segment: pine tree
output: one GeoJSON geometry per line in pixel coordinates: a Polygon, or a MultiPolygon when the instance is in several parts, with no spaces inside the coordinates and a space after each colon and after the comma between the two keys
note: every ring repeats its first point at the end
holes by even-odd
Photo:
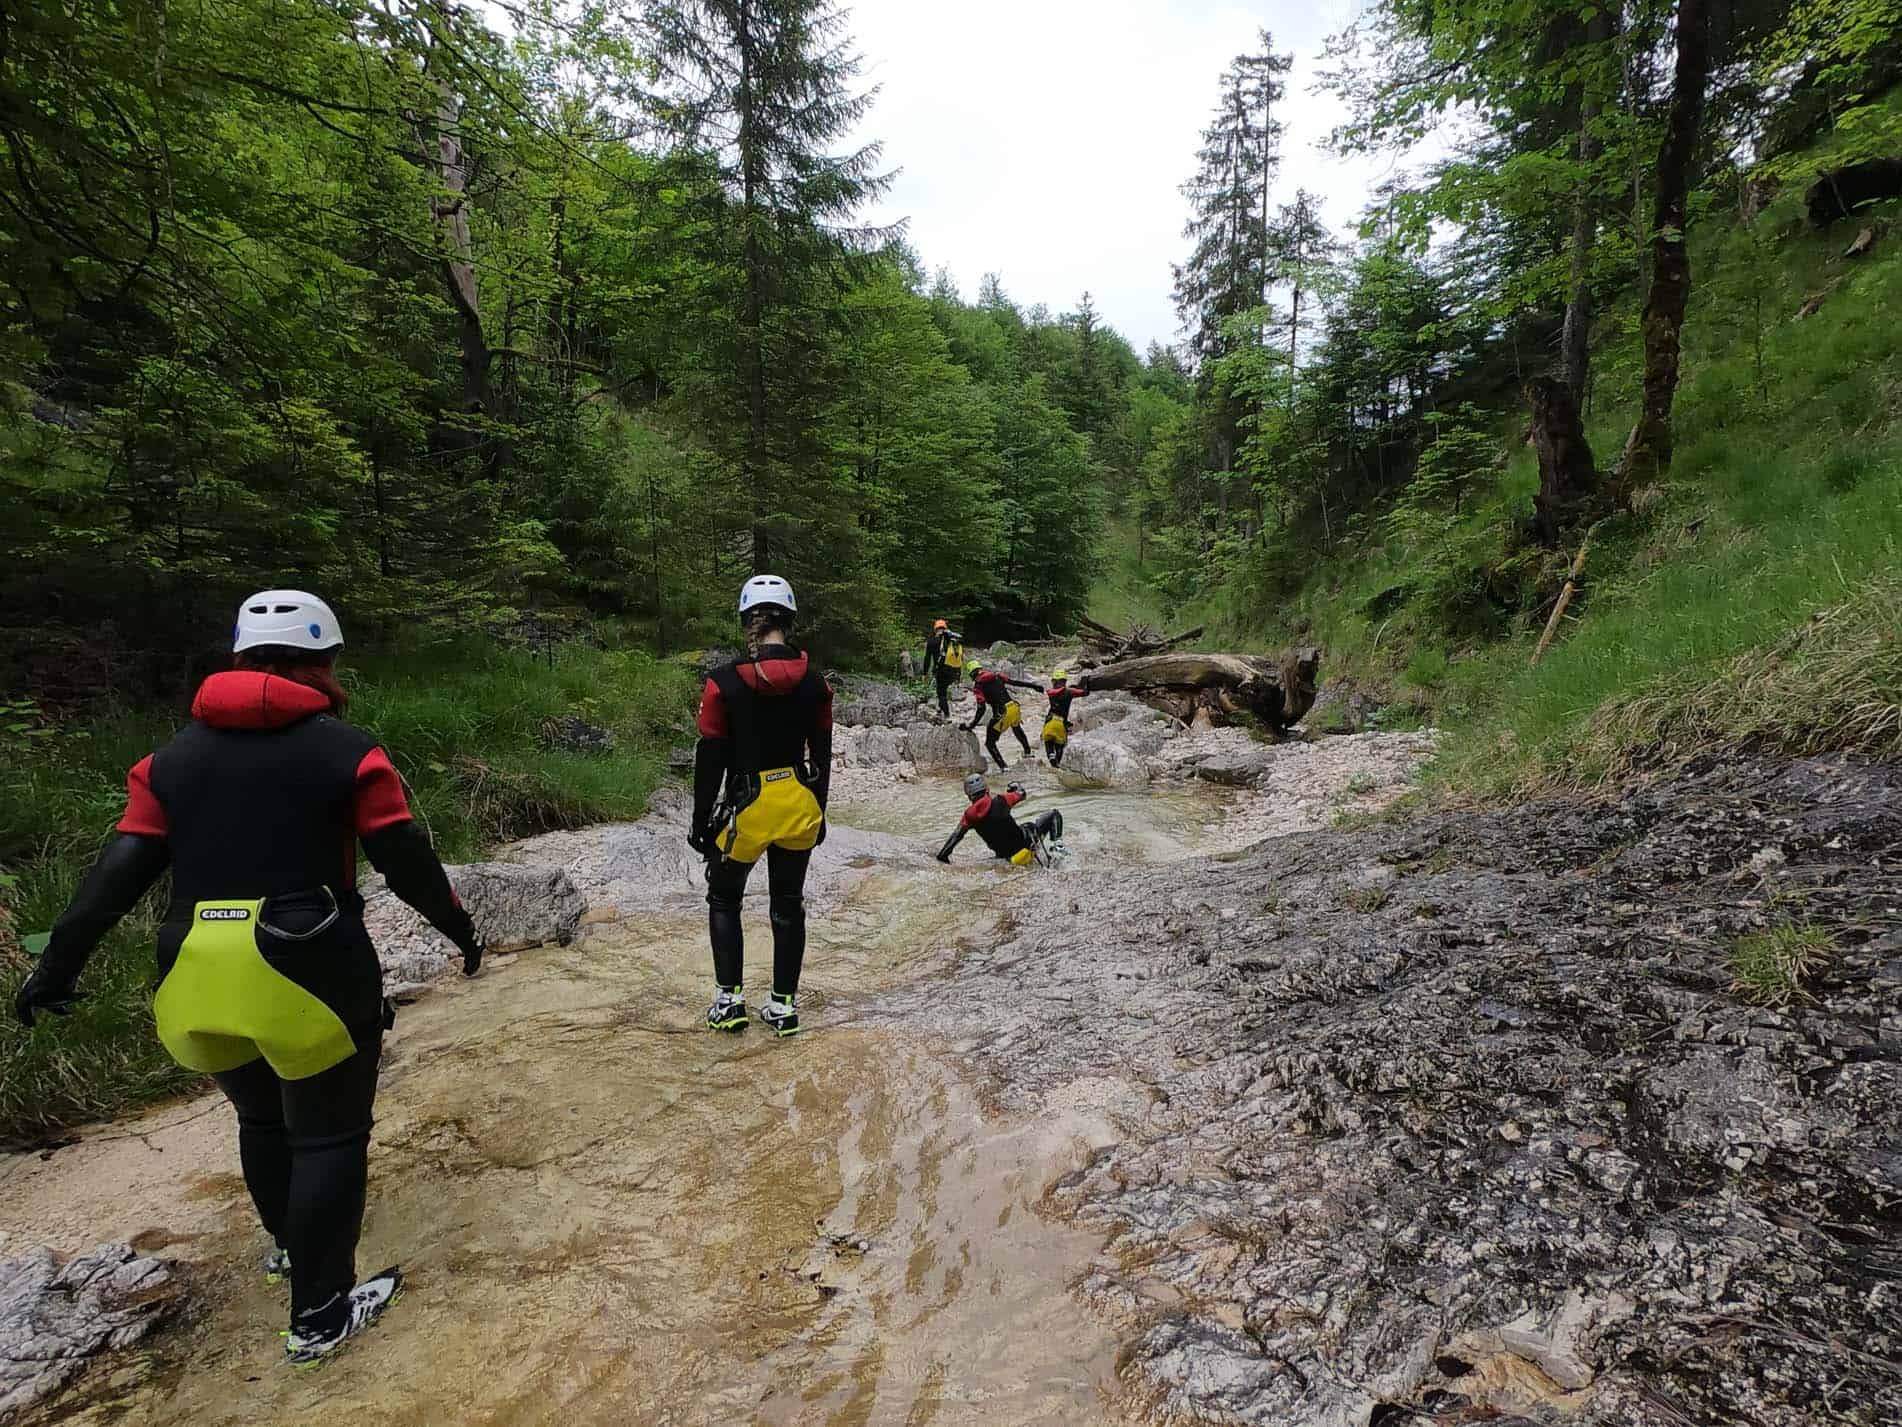
{"type": "Polygon", "coordinates": [[[1303,328],[1312,324],[1317,292],[1324,293],[1331,284],[1332,273],[1341,255],[1341,246],[1321,217],[1316,196],[1299,188],[1293,201],[1280,207],[1269,231],[1269,246],[1278,275],[1291,294],[1288,324],[1287,394],[1289,406],[1293,404],[1303,328]],[[1309,308],[1304,315],[1304,300],[1309,308]]]}
{"type": "Polygon", "coordinates": [[[664,83],[657,101],[684,143],[713,152],[738,232],[736,380],[745,427],[738,455],[739,481],[752,502],[751,559],[756,572],[775,562],[775,537],[795,522],[790,508],[808,497],[820,447],[809,428],[824,397],[800,389],[818,369],[823,335],[808,302],[820,274],[886,236],[851,223],[859,208],[883,190],[889,179],[876,173],[880,146],[872,144],[838,155],[827,150],[863,116],[871,96],[850,91],[859,63],[844,36],[844,14],[825,0],[672,0],[649,15],[664,83]]]}

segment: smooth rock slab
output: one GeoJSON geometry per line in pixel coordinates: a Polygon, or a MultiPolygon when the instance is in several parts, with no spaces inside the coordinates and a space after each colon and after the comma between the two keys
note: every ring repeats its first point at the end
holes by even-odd
{"type": "Polygon", "coordinates": [[[127,1244],[104,1245],[61,1265],[51,1250],[42,1248],[0,1264],[0,1422],[64,1386],[93,1356],[126,1347],[147,1336],[178,1303],[178,1293],[169,1268],[159,1260],[137,1255],[127,1244]]]}
{"type": "Polygon", "coordinates": [[[920,772],[948,772],[963,773],[983,771],[986,763],[975,733],[956,725],[921,720],[910,725],[906,732],[906,744],[911,762],[920,772]]]}
{"type": "MultiPolygon", "coordinates": [[[[484,936],[491,955],[552,943],[564,945],[573,939],[587,905],[581,893],[562,867],[485,862],[447,867],[450,880],[484,936]]],[[[365,923],[380,957],[387,989],[427,984],[460,969],[460,953],[425,920],[390,892],[380,877],[364,883],[365,923]]]]}

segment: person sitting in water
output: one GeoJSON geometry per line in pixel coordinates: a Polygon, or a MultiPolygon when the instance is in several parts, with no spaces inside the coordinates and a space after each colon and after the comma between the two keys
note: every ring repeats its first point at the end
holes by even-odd
{"type": "Polygon", "coordinates": [[[1051,673],[1051,686],[1044,691],[1050,711],[1042,732],[1047,761],[1052,768],[1060,767],[1067,742],[1071,706],[1075,698],[1087,695],[1088,691],[1081,680],[1074,685],[1069,684],[1066,670],[1059,668],[1051,673]]]}
{"type": "Polygon", "coordinates": [[[1057,852],[1064,851],[1061,843],[1063,820],[1060,810],[1052,809],[1036,817],[1028,825],[1018,825],[1011,811],[1028,796],[1022,785],[1012,782],[1002,794],[991,794],[983,774],[972,773],[963,781],[969,803],[958,825],[939,852],[936,860],[949,864],[952,852],[967,833],[975,830],[996,857],[1018,866],[1029,865],[1035,858],[1035,845],[1042,844],[1057,852]]]}
{"type": "Polygon", "coordinates": [[[1008,768],[999,748],[999,736],[1006,731],[1013,731],[1026,758],[1031,755],[1031,746],[1021,726],[1022,715],[1021,706],[1008,694],[1011,687],[1041,692],[1039,685],[1010,678],[1001,672],[973,663],[970,667],[974,695],[978,703],[967,729],[975,730],[988,711],[990,717],[986,729],[985,742],[990,756],[1001,772],[1008,768]]]}

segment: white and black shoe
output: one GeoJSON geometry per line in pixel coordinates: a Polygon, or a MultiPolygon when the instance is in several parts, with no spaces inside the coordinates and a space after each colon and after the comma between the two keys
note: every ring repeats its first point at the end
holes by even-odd
{"type": "Polygon", "coordinates": [[[797,1034],[800,1029],[799,1016],[792,997],[775,992],[759,1010],[758,1015],[763,1026],[775,1035],[783,1038],[797,1034]]]}
{"type": "Polygon", "coordinates": [[[299,1365],[314,1364],[336,1352],[350,1338],[373,1324],[400,1296],[402,1281],[401,1269],[392,1266],[351,1290],[339,1308],[335,1297],[330,1303],[299,1316],[304,1322],[296,1323],[286,1337],[287,1361],[299,1365]]]}
{"type": "Polygon", "coordinates": [[[736,990],[731,991],[722,988],[707,1014],[707,1026],[710,1031],[735,1032],[743,1031],[747,1024],[747,1009],[742,995],[736,990]]]}

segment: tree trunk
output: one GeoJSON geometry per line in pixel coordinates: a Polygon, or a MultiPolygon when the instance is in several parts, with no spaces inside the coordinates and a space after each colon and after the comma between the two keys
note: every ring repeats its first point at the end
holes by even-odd
{"type": "Polygon", "coordinates": [[[1599,488],[1594,461],[1570,386],[1549,377],[1534,377],[1525,384],[1524,393],[1530,413],[1530,432],[1539,460],[1540,487],[1534,496],[1534,529],[1541,544],[1552,545],[1595,504],[1599,488]]]}
{"type": "Polygon", "coordinates": [[[1177,711],[1188,706],[1209,707],[1209,702],[1198,697],[1202,691],[1218,691],[1222,708],[1243,708],[1277,730],[1292,726],[1312,708],[1321,650],[1309,647],[1291,650],[1278,659],[1249,655],[1217,653],[1168,653],[1115,662],[1087,671],[1089,690],[1124,690],[1182,717],[1189,715],[1177,711]]]}
{"type": "Polygon", "coordinates": [[[1667,471],[1672,457],[1672,410],[1679,373],[1682,327],[1692,282],[1687,243],[1688,199],[1696,147],[1702,122],[1710,59],[1710,0],[1680,0],[1677,18],[1677,48],[1674,87],[1657,168],[1651,249],[1652,273],[1641,323],[1645,356],[1641,413],[1628,439],[1619,475],[1620,496],[1626,496],[1634,485],[1667,471]]]}
{"type": "Polygon", "coordinates": [[[739,93],[739,147],[742,185],[743,277],[741,336],[742,376],[746,392],[748,429],[742,461],[742,480],[753,502],[752,557],[754,573],[766,573],[772,560],[771,539],[763,517],[771,507],[770,493],[765,488],[768,474],[767,405],[763,332],[764,255],[759,236],[758,191],[765,176],[754,112],[754,43],[751,0],[739,0],[737,40],[741,58],[739,93]]]}
{"type": "Polygon", "coordinates": [[[425,158],[445,193],[433,203],[440,266],[456,316],[466,412],[490,414],[493,406],[490,372],[492,357],[483,327],[466,204],[467,174],[457,130],[461,107],[446,78],[437,73],[432,77],[437,97],[434,135],[424,141],[425,158]]]}
{"type": "MultiPolygon", "coordinates": [[[[1602,140],[1594,129],[1604,110],[1601,97],[1587,88],[1581,97],[1577,155],[1583,174],[1575,201],[1570,265],[1571,293],[1564,316],[1562,343],[1562,373],[1576,406],[1584,407],[1589,379],[1589,343],[1594,310],[1590,279],[1598,218],[1593,169],[1603,150],[1602,140]]],[[[1614,34],[1614,18],[1610,9],[1601,5],[1587,23],[1585,42],[1589,46],[1604,45],[1614,34]]]]}

